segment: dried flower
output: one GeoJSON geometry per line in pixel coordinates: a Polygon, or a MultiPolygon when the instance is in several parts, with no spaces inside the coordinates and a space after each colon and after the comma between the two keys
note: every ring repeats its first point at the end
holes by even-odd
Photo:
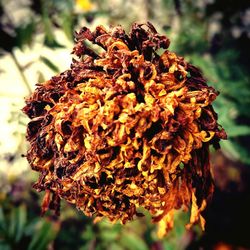
{"type": "Polygon", "coordinates": [[[107,30],[99,25],[93,33],[86,26],[76,33],[76,43],[72,52],[80,58],[73,61],[70,69],[37,86],[36,90],[26,101],[26,106],[22,109],[31,119],[28,125],[27,138],[31,146],[27,154],[27,158],[33,170],[40,172],[40,178],[34,186],[37,191],[46,191],[42,208],[44,213],[49,207],[59,213],[60,198],[74,204],[88,216],[95,216],[96,220],[106,216],[112,221],[119,220],[124,223],[139,214],[136,210],[140,207],[147,209],[153,217],[153,221],[159,223],[159,236],[162,236],[173,227],[174,210],[182,208],[188,210],[191,206],[191,215],[189,227],[199,221],[203,229],[205,221],[201,214],[213,190],[209,161],[209,145],[218,146],[219,140],[227,138],[225,132],[217,123],[217,116],[211,105],[218,94],[212,87],[208,87],[199,70],[174,53],[167,50],[170,41],[164,36],[159,35],[150,23],[141,25],[134,23],[128,36],[120,26],[107,30]],[[88,44],[101,46],[102,52],[95,52],[88,44]],[[166,50],[160,55],[156,52],[160,48],[166,50]]]}

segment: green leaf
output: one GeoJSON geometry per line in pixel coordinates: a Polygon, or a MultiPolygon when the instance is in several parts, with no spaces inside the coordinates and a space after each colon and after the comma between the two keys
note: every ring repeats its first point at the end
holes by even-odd
{"type": "Polygon", "coordinates": [[[44,44],[49,47],[55,48],[56,47],[64,47],[56,41],[55,36],[53,30],[53,24],[49,15],[48,10],[50,6],[47,5],[51,5],[51,2],[47,1],[42,1],[42,21],[44,29],[45,37],[44,44]]]}
{"type": "Polygon", "coordinates": [[[148,250],[148,248],[146,244],[143,240],[143,239],[139,237],[135,234],[133,234],[129,232],[126,233],[125,232],[121,238],[120,243],[120,244],[126,248],[126,249],[131,250],[148,250]]]}
{"type": "Polygon", "coordinates": [[[241,162],[246,164],[250,164],[250,154],[247,149],[243,147],[237,143],[231,140],[228,140],[224,141],[220,141],[221,147],[229,157],[234,159],[237,160],[241,161],[241,162]]]}
{"type": "Polygon", "coordinates": [[[24,228],[27,220],[27,214],[26,207],[23,205],[16,208],[13,208],[11,211],[10,218],[9,233],[9,237],[14,240],[12,241],[18,242],[21,238],[24,232],[24,228]]]}
{"type": "Polygon", "coordinates": [[[222,141],[220,142],[221,148],[233,158],[235,159],[239,159],[240,158],[239,151],[238,153],[234,145],[231,140],[226,140],[228,141],[222,141]]]}
{"type": "Polygon", "coordinates": [[[73,41],[73,20],[74,16],[73,13],[67,12],[63,12],[61,17],[62,19],[62,28],[65,34],[69,40],[73,41]]]}
{"type": "Polygon", "coordinates": [[[175,244],[172,242],[164,241],[163,243],[164,249],[171,250],[177,250],[175,244]]]}
{"type": "Polygon", "coordinates": [[[0,209],[0,230],[2,231],[6,231],[6,224],[5,217],[3,212],[3,208],[1,206],[0,209]]]}
{"type": "Polygon", "coordinates": [[[115,243],[117,242],[112,242],[109,246],[109,250],[123,250],[125,249],[121,246],[120,246],[119,242],[115,243]]]}
{"type": "Polygon", "coordinates": [[[28,222],[24,230],[24,234],[27,236],[29,236],[33,235],[34,231],[36,231],[36,228],[39,223],[41,220],[41,218],[39,217],[36,218],[28,222]]]}
{"type": "Polygon", "coordinates": [[[101,234],[100,237],[105,241],[111,242],[116,240],[118,236],[119,232],[115,230],[112,230],[112,228],[108,230],[104,230],[99,233],[101,234]]]}
{"type": "Polygon", "coordinates": [[[3,250],[11,250],[11,246],[7,243],[3,242],[0,242],[0,249],[3,250]]]}
{"type": "Polygon", "coordinates": [[[34,232],[34,236],[33,236],[31,241],[28,247],[28,250],[42,250],[46,249],[49,243],[56,237],[57,231],[54,227],[53,229],[53,224],[49,222],[43,220],[38,231],[34,232]]]}
{"type": "Polygon", "coordinates": [[[229,130],[227,132],[229,137],[244,136],[249,135],[250,133],[250,127],[245,125],[234,125],[236,126],[231,126],[229,130]]]}
{"type": "Polygon", "coordinates": [[[43,21],[45,37],[44,44],[49,47],[55,48],[56,47],[64,47],[56,41],[52,27],[52,24],[49,18],[47,17],[43,17],[43,21]]]}
{"type": "Polygon", "coordinates": [[[34,21],[30,20],[32,21],[26,24],[27,25],[22,25],[18,27],[15,29],[16,33],[16,37],[17,45],[21,50],[25,44],[30,45],[31,45],[33,36],[34,35],[35,27],[36,26],[34,22],[34,21]]]}
{"type": "Polygon", "coordinates": [[[17,225],[16,216],[16,210],[14,207],[11,211],[10,215],[9,226],[9,230],[8,234],[9,238],[13,239],[14,237],[17,225]]]}
{"type": "Polygon", "coordinates": [[[59,73],[60,70],[59,69],[52,61],[47,58],[46,58],[42,56],[40,58],[43,63],[47,66],[53,71],[56,73],[59,73]]]}
{"type": "Polygon", "coordinates": [[[24,232],[24,230],[27,220],[27,211],[25,206],[23,205],[21,206],[17,209],[17,212],[16,217],[17,221],[16,228],[15,241],[18,242],[21,238],[24,232]]]}

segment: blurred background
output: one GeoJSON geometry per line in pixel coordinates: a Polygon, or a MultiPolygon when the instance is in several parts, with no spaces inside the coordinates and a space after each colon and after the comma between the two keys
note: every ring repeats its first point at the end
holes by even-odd
{"type": "Polygon", "coordinates": [[[127,250],[177,250],[190,249],[241,250],[250,249],[249,227],[250,223],[250,86],[249,78],[250,52],[250,2],[245,0],[92,0],[0,0],[0,177],[0,250],[25,249],[31,250],[56,249],[64,250],[71,249],[92,250],[96,249],[127,250]],[[105,26],[120,24],[128,31],[130,26],[134,21],[143,22],[150,20],[160,33],[167,35],[171,41],[170,49],[197,66],[202,70],[210,85],[221,92],[214,104],[219,117],[219,122],[228,133],[228,140],[221,142],[221,150],[212,153],[212,168],[216,187],[212,202],[204,213],[207,222],[205,234],[201,232],[198,226],[187,232],[184,226],[189,216],[181,212],[177,214],[175,228],[162,240],[157,239],[155,226],[151,224],[149,215],[129,223],[125,226],[113,225],[106,221],[96,224],[68,204],[62,202],[61,218],[55,218],[52,213],[40,218],[41,195],[32,190],[32,185],[38,174],[30,170],[24,155],[28,147],[24,137],[28,119],[20,111],[24,104],[24,97],[29,95],[38,83],[48,79],[54,75],[69,68],[70,64],[74,30],[78,30],[83,26],[93,28],[101,24],[105,26]]]}

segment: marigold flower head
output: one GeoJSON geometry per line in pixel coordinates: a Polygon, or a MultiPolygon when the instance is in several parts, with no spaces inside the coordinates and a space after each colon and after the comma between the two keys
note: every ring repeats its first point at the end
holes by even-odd
{"type": "Polygon", "coordinates": [[[72,52],[80,59],[72,61],[71,68],[43,83],[39,84],[34,92],[26,101],[26,106],[22,109],[31,119],[28,125],[27,138],[31,145],[27,154],[27,158],[33,170],[40,172],[40,177],[34,186],[37,191],[46,191],[42,207],[43,213],[49,208],[59,211],[59,199],[64,199],[81,210],[88,216],[94,216],[97,220],[105,216],[112,221],[120,220],[122,224],[138,215],[137,208],[142,207],[149,211],[154,221],[159,223],[159,236],[162,236],[173,227],[174,210],[182,208],[187,210],[191,208],[190,226],[199,221],[203,228],[205,221],[201,214],[213,190],[209,161],[209,145],[218,146],[219,139],[226,139],[225,131],[217,124],[217,116],[211,105],[218,94],[212,87],[208,87],[201,73],[198,69],[167,49],[169,45],[168,38],[158,34],[152,24],[134,24],[127,35],[120,25],[107,30],[100,25],[92,32],[84,26],[75,36],[77,41],[72,52]],[[99,45],[102,51],[93,50],[89,44],[99,45]],[[156,52],[161,48],[165,51],[160,55],[156,52]]]}

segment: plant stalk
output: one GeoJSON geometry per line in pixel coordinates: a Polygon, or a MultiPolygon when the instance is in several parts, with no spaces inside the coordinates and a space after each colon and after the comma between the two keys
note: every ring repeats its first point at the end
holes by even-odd
{"type": "Polygon", "coordinates": [[[23,72],[22,68],[15,55],[12,50],[10,53],[10,54],[20,74],[22,78],[24,84],[30,95],[32,92],[32,90],[26,77],[24,73],[23,72]]]}

